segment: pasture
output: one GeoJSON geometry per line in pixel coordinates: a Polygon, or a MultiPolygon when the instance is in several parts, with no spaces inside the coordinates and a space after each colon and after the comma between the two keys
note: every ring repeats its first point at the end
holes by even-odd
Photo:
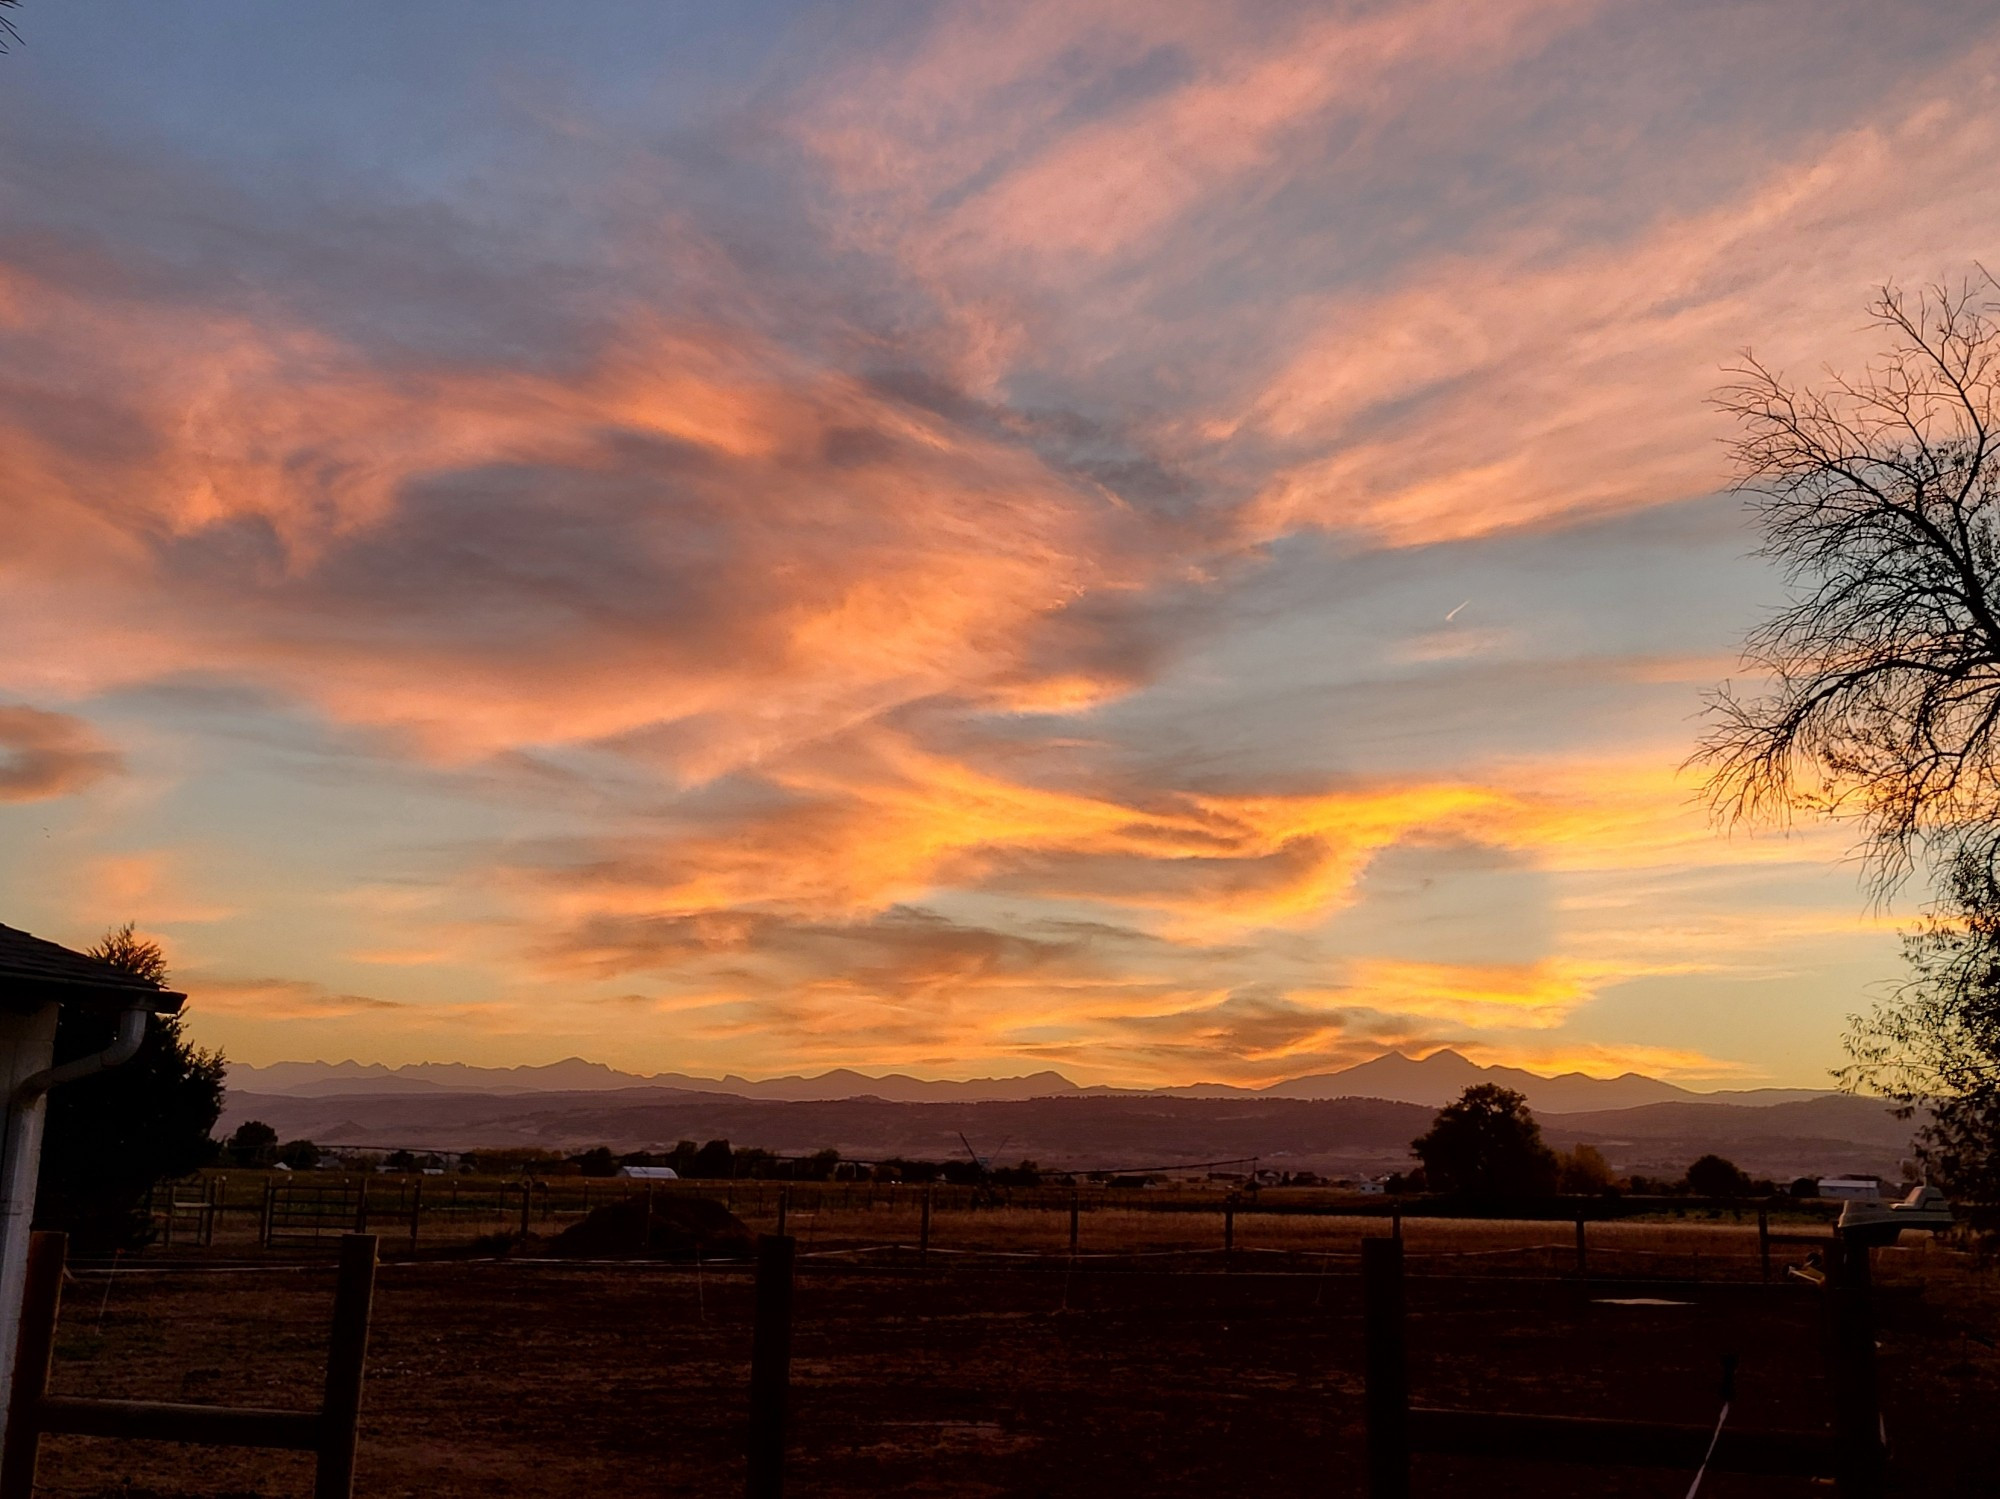
{"type": "MultiPolygon", "coordinates": [[[[754,1232],[789,1231],[805,1254],[905,1259],[925,1242],[934,1256],[968,1255],[1217,1256],[1230,1246],[1240,1262],[1358,1253],[1359,1237],[1391,1231],[1392,1213],[1410,1223],[1411,1250],[1459,1251],[1491,1259],[1493,1268],[1575,1268],[1571,1215],[1588,1217],[1590,1267],[1608,1272],[1699,1274],[1713,1260],[1724,1275],[1747,1250],[1739,1231],[1756,1224],[1759,1204],[1717,1205],[1682,1199],[1613,1202],[1577,1198],[1548,1204],[1549,1222],[1509,1223],[1426,1216],[1430,1208],[1318,1188],[1268,1188],[1251,1195],[1204,1183],[1178,1183],[1142,1190],[1100,1186],[1019,1188],[756,1181],[686,1181],[656,1184],[651,1191],[699,1195],[723,1203],[754,1232]]],[[[385,1255],[429,1256],[493,1250],[525,1234],[527,1252],[603,1205],[645,1194],[647,1187],[620,1179],[360,1176],[233,1172],[174,1188],[173,1230],[146,1257],[197,1252],[217,1256],[327,1250],[340,1233],[364,1228],[382,1236],[385,1255]]],[[[1826,1229],[1834,1205],[1784,1202],[1768,1213],[1772,1229],[1826,1229]]],[[[156,1196],[155,1221],[164,1231],[170,1198],[165,1187],[156,1196]]]]}
{"type": "MultiPolygon", "coordinates": [[[[785,1212],[799,1246],[789,1490],[797,1495],[1363,1494],[1361,1236],[1389,1231],[1387,1219],[1241,1211],[1232,1254],[1221,1253],[1216,1199],[1079,1209],[1080,1254],[1068,1255],[1069,1201],[933,1204],[929,1257],[918,1264],[916,1194],[793,1188],[785,1212]]],[[[465,1254],[481,1213],[400,1258],[387,1220],[369,1360],[357,1489],[362,1495],[740,1494],[753,1309],[751,1275],[742,1264],[552,1263],[533,1238],[498,1260],[465,1254]]],[[[1740,1356],[1737,1424],[1813,1428],[1829,1419],[1817,1292],[1795,1282],[1761,1283],[1755,1225],[1721,1218],[1591,1225],[1590,1276],[1575,1277],[1570,1224],[1406,1218],[1411,1389],[1426,1402],[1529,1412],[1708,1423],[1723,1354],[1740,1356]]],[[[332,1270],[323,1252],[262,1249],[225,1214],[212,1244],[83,1268],[66,1294],[53,1387],[59,1393],[274,1406],[310,1404],[320,1374],[332,1270]]],[[[1990,1272],[1942,1245],[1877,1253],[1883,1406],[1897,1456],[1922,1465],[1930,1493],[1983,1494],[1996,1457],[1989,1415],[2000,1392],[2000,1295],[1990,1272]]],[[[44,1446],[41,1492],[84,1496],[281,1495],[307,1492],[310,1460],[296,1455],[53,1436],[44,1446]]],[[[1417,1495],[1680,1495],[1688,1474],[1424,1457],[1415,1465],[1417,1495]]],[[[1803,1480],[1712,1475],[1704,1494],[1776,1496],[1827,1492],[1803,1480]]],[[[730,1194],[752,1228],[775,1228],[776,1188],[730,1194]]]]}

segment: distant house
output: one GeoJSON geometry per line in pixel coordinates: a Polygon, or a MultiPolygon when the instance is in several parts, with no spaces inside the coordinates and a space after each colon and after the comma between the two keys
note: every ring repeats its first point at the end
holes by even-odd
{"type": "Polygon", "coordinates": [[[1356,1183],[1354,1190],[1363,1195],[1385,1195],[1387,1190],[1385,1181],[1370,1178],[1361,1180],[1356,1183]]]}
{"type": "Polygon", "coordinates": [[[677,1171],[672,1168],[663,1166],[621,1166],[617,1173],[618,1178],[647,1181],[679,1179],[677,1171]]]}
{"type": "Polygon", "coordinates": [[[1878,1177],[1844,1175],[1819,1179],[1817,1186],[1818,1195],[1822,1198],[1842,1200],[1878,1200],[1883,1196],[1882,1183],[1878,1177]]]}

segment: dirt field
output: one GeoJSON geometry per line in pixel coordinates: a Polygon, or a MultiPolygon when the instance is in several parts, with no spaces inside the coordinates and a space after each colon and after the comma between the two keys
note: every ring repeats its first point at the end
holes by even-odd
{"type": "MultiPolygon", "coordinates": [[[[1360,1305],[1355,1265],[1341,1253],[1361,1225],[1258,1220],[1239,1225],[1237,1270],[1223,1274],[1212,1257],[1035,1262],[934,1254],[930,1269],[875,1267],[844,1253],[827,1222],[791,1221],[807,1257],[798,1287],[792,1494],[809,1495],[1361,1494],[1360,1305]],[[1318,1234],[1312,1246],[1258,1242],[1270,1238],[1318,1234]]],[[[358,1481],[363,1495],[737,1495],[741,1489],[752,1288],[743,1269],[440,1260],[385,1264],[379,1281],[358,1481]]],[[[1818,1426],[1827,1418],[1816,1292],[1754,1284],[1754,1233],[1729,1225],[1623,1225],[1627,1255],[1734,1279],[1698,1289],[1550,1279],[1569,1225],[1409,1223],[1412,1391],[1419,1402],[1708,1423],[1722,1353],[1741,1355],[1738,1425],[1818,1426]],[[1692,1305],[1606,1305],[1635,1293],[1692,1305]]],[[[314,1403],[331,1281],[325,1263],[278,1256],[232,1268],[190,1258],[80,1276],[66,1294],[55,1386],[63,1393],[303,1406],[314,1403]]],[[[1927,1494],[1993,1495],[2000,1466],[2000,1357],[2000,1293],[1992,1276],[1945,1252],[1911,1250],[1883,1258],[1882,1372],[1887,1424],[1900,1461],[1927,1494]]],[[[309,1492],[306,1457],[59,1437],[44,1446],[43,1493],[77,1495],[283,1495],[309,1492]]],[[[1479,1470],[1419,1458],[1419,1495],[1680,1496],[1689,1474],[1495,1464],[1479,1470]]],[[[1773,1497],[1827,1492],[1800,1481],[1722,1477],[1705,1494],[1773,1497]]],[[[1128,1250],[1174,1235],[1208,1239],[1214,1219],[1129,1224],[1128,1250]]],[[[1067,1239],[1067,1224],[1026,1217],[1016,1234],[1067,1239]]],[[[933,1243],[974,1236],[941,1213],[933,1243]]],[[[1008,1238],[991,1213],[979,1239],[1008,1238]]]]}

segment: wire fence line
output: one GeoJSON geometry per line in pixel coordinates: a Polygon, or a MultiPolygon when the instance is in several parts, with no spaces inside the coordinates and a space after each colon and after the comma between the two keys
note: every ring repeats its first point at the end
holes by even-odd
{"type": "MultiPolygon", "coordinates": [[[[1783,1282],[1789,1250],[1772,1246],[1830,1232],[1827,1208],[1781,1201],[1574,1198],[1492,1203],[1195,1183],[1127,1187],[694,1180],[215,1171],[155,1193],[156,1242],[138,1260],[227,1267],[326,1254],[344,1233],[379,1233],[385,1256],[585,1265],[658,1259],[646,1229],[632,1235],[632,1251],[556,1244],[565,1230],[604,1210],[621,1208],[635,1227],[653,1222],[654,1209],[696,1198],[727,1208],[732,1242],[704,1244],[700,1261],[719,1269],[748,1260],[757,1233],[790,1232],[797,1238],[800,1266],[878,1272],[951,1264],[1108,1270],[1143,1268],[1323,1275],[1358,1260],[1365,1237],[1393,1236],[1428,1273],[1469,1273],[1482,1264],[1503,1275],[1783,1282]],[[1771,1233],[1772,1218],[1781,1212],[1791,1232],[1771,1233]]],[[[128,1253],[122,1273],[140,1269],[128,1253]]]]}

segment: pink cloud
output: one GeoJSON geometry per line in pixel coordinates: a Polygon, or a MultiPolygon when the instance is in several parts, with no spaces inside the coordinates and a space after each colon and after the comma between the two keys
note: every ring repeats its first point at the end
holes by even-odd
{"type": "Polygon", "coordinates": [[[0,706],[0,802],[40,801],[75,794],[117,772],[121,760],[85,722],[72,716],[23,706],[0,706]]]}

